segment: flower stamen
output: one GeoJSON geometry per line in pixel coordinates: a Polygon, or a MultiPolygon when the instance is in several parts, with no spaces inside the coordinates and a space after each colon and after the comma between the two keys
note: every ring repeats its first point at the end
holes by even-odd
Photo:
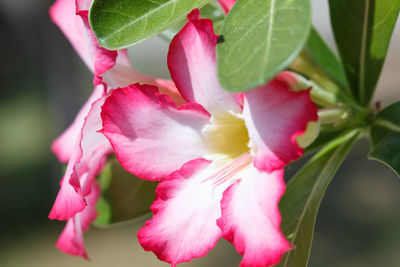
{"type": "Polygon", "coordinates": [[[236,175],[247,167],[251,164],[252,160],[251,154],[248,152],[238,157],[238,158],[224,166],[224,167],[214,174],[205,179],[203,182],[210,180],[213,180],[212,185],[216,186],[220,185],[230,179],[235,180],[237,179],[236,175]]]}

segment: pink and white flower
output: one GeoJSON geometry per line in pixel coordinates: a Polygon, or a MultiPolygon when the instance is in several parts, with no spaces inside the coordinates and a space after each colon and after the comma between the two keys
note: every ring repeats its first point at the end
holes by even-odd
{"type": "Polygon", "coordinates": [[[267,84],[241,94],[233,94],[223,90],[217,79],[215,50],[217,39],[210,20],[200,19],[198,9],[187,16],[189,21],[171,42],[168,58],[168,67],[177,88],[187,102],[178,107],[166,94],[160,94],[155,86],[137,84],[114,90],[103,105],[101,115],[103,122],[102,132],[110,142],[117,157],[124,168],[144,179],[162,181],[156,189],[157,196],[151,208],[154,217],[138,232],[139,241],[145,250],[154,252],[159,259],[175,265],[204,255],[213,248],[220,237],[229,240],[243,257],[241,266],[269,266],[277,264],[282,256],[291,246],[280,230],[281,216],[278,207],[278,203],[285,190],[282,167],[301,156],[304,151],[295,140],[304,133],[309,122],[317,120],[317,108],[310,99],[309,90],[293,91],[286,79],[290,73],[279,75],[267,84]]]}
{"type": "Polygon", "coordinates": [[[57,242],[57,246],[63,251],[67,253],[86,257],[83,241],[82,232],[87,229],[92,221],[96,218],[95,205],[100,191],[93,183],[95,176],[101,171],[105,164],[107,155],[112,152],[111,146],[106,138],[98,132],[102,127],[100,113],[101,107],[107,96],[114,88],[127,86],[132,83],[139,82],[157,85],[178,101],[183,101],[172,82],[150,77],[131,68],[127,50],[111,51],[100,47],[91,30],[88,19],[88,12],[93,0],[57,0],[50,9],[50,15],[52,20],[64,33],[90,70],[94,73],[94,83],[95,87],[92,94],[79,112],[71,126],[59,137],[52,143],[52,150],[61,162],[68,162],[66,172],[60,184],[61,188],[48,218],[68,221],[65,229],[57,242]]]}
{"type": "Polygon", "coordinates": [[[90,194],[86,198],[88,206],[84,210],[68,220],[66,225],[56,243],[56,245],[60,250],[70,254],[83,257],[88,259],[88,257],[84,246],[83,233],[84,232],[89,229],[91,223],[97,216],[97,211],[95,210],[95,206],[100,195],[100,188],[97,182],[93,182],[90,194]]]}

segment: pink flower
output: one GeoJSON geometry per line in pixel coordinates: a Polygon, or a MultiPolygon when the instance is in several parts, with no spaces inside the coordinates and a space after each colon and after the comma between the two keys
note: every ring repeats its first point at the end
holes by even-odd
{"type": "Polygon", "coordinates": [[[64,33],[90,70],[94,73],[94,91],[80,111],[72,124],[64,133],[53,142],[52,149],[61,162],[68,162],[66,172],[60,184],[61,188],[48,218],[68,221],[65,229],[57,242],[57,246],[63,251],[67,253],[86,257],[82,234],[96,217],[95,206],[99,193],[98,189],[93,182],[96,175],[101,171],[105,164],[107,155],[112,152],[111,146],[103,135],[97,132],[102,128],[100,113],[102,104],[110,91],[119,86],[126,86],[137,81],[157,85],[178,101],[183,101],[172,82],[153,78],[138,72],[131,68],[128,56],[127,50],[111,51],[100,47],[91,30],[88,20],[88,13],[92,0],[57,0],[49,11],[52,19],[64,33]]]}
{"type": "Polygon", "coordinates": [[[177,107],[167,95],[160,94],[155,86],[137,84],[113,91],[102,107],[103,133],[109,140],[118,159],[125,169],[147,180],[162,180],[156,191],[157,196],[151,208],[154,217],[138,232],[139,241],[145,250],[154,252],[159,259],[174,265],[205,255],[213,248],[220,237],[229,240],[243,257],[241,266],[268,266],[277,264],[284,253],[292,247],[280,231],[281,216],[277,205],[285,189],[282,167],[302,155],[303,149],[297,143],[296,138],[304,133],[308,122],[317,120],[317,108],[310,99],[309,90],[294,92],[286,80],[290,73],[279,75],[267,84],[242,94],[233,94],[223,90],[217,81],[215,49],[217,41],[210,19],[199,19],[199,10],[194,10],[188,17],[189,21],[171,42],[168,58],[168,64],[171,75],[179,91],[188,102],[177,107]]]}
{"type": "Polygon", "coordinates": [[[65,252],[69,254],[80,256],[88,259],[88,257],[85,250],[83,238],[83,233],[89,228],[92,221],[97,217],[97,213],[95,209],[95,206],[100,195],[100,190],[98,182],[92,183],[91,193],[87,197],[88,206],[81,212],[76,214],[73,218],[69,219],[65,227],[57,241],[56,245],[60,250],[65,252]]]}

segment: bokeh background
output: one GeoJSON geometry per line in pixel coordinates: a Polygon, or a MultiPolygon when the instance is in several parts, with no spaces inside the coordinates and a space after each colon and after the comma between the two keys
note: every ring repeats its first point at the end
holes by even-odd
{"type": "MultiPolygon", "coordinates": [[[[108,228],[93,228],[85,235],[86,245],[91,261],[64,255],[53,246],[64,224],[48,220],[47,216],[58,190],[58,182],[62,175],[62,167],[51,153],[49,148],[52,140],[68,126],[92,89],[92,76],[59,30],[49,21],[48,10],[52,0],[0,0],[0,222],[0,267],[71,266],[168,266],[164,263],[159,262],[153,254],[143,251],[137,242],[136,233],[143,223],[144,219],[108,228]]],[[[334,179],[323,200],[317,222],[314,242],[309,267],[348,267],[400,266],[400,180],[392,171],[379,163],[367,160],[368,142],[364,140],[356,145],[334,179]]],[[[375,98],[385,106],[400,98],[400,26],[398,21],[375,98]]],[[[133,65],[144,72],[161,77],[168,77],[166,62],[167,45],[161,38],[154,38],[130,49],[133,65]]],[[[207,256],[181,266],[236,266],[241,259],[230,244],[222,240],[207,256]]],[[[333,48],[333,36],[330,28],[327,0],[313,0],[313,23],[333,48]]]]}

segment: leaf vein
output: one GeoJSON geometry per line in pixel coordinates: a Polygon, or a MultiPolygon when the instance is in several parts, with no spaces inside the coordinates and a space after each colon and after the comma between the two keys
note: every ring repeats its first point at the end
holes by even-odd
{"type": "Polygon", "coordinates": [[[266,64],[270,50],[271,43],[272,31],[274,23],[274,19],[273,12],[275,5],[275,0],[272,0],[271,3],[269,19],[269,24],[267,36],[267,40],[266,47],[262,63],[262,68],[260,68],[260,76],[263,76],[263,72],[264,73],[266,68],[266,64]]]}
{"type": "MultiPolygon", "coordinates": [[[[155,8],[149,12],[140,17],[136,18],[128,23],[119,28],[115,31],[104,37],[103,40],[104,41],[108,40],[111,37],[119,33],[129,27],[133,25],[137,22],[141,20],[149,17],[150,15],[155,13],[161,9],[167,6],[173,4],[177,4],[175,3],[179,0],[174,0],[167,2],[155,8]]],[[[153,3],[154,5],[154,2],[153,3]]]]}

